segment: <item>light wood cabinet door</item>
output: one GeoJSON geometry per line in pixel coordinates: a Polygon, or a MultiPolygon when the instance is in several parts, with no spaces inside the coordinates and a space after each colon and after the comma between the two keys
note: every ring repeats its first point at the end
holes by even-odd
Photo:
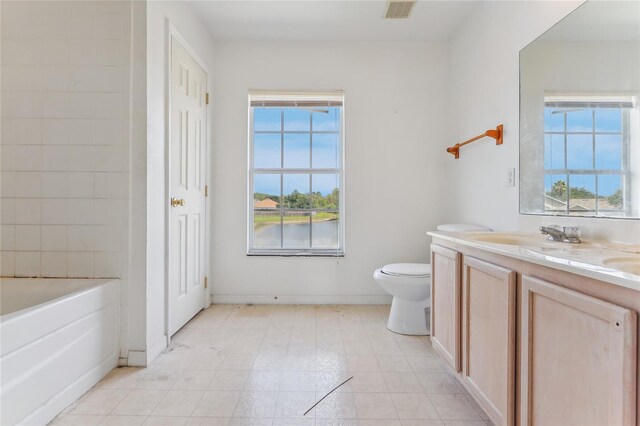
{"type": "Polygon", "coordinates": [[[456,371],[460,371],[460,318],[461,254],[455,251],[436,245],[431,245],[432,257],[431,296],[432,303],[431,314],[431,336],[432,346],[449,364],[456,371]]]}
{"type": "Polygon", "coordinates": [[[465,256],[462,292],[462,378],[468,390],[496,425],[513,425],[515,421],[515,368],[516,272],[470,257],[465,256]]]}
{"type": "Polygon", "coordinates": [[[635,405],[637,372],[636,367],[637,345],[636,338],[636,313],[632,311],[538,279],[524,276],[522,284],[520,383],[520,424],[525,425],[609,425],[628,425],[635,424],[636,409],[635,405]]]}

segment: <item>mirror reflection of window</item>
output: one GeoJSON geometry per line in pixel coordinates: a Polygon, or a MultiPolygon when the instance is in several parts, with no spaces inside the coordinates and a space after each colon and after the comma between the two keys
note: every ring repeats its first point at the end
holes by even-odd
{"type": "Polygon", "coordinates": [[[545,96],[544,115],[544,204],[545,212],[552,214],[623,216],[630,210],[630,170],[629,165],[630,143],[630,114],[638,114],[636,98],[632,96],[572,95],[545,96]]]}
{"type": "Polygon", "coordinates": [[[520,86],[519,201],[521,214],[603,217],[640,219],[640,116],[638,104],[640,100],[640,1],[599,1],[586,1],[520,51],[520,86]]]}

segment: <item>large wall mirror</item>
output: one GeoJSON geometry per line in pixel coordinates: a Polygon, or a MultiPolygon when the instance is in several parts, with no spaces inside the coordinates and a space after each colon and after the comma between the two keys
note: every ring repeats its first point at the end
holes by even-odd
{"type": "Polygon", "coordinates": [[[596,1],[586,2],[520,52],[520,213],[531,214],[631,218],[640,218],[640,1],[596,1]]]}

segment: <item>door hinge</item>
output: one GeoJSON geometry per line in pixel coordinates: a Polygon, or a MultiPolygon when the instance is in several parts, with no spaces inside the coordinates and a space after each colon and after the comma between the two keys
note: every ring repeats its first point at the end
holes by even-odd
{"type": "Polygon", "coordinates": [[[204,277],[204,288],[207,289],[208,287],[208,278],[206,277],[204,277]]]}
{"type": "Polygon", "coordinates": [[[209,93],[206,93],[205,98],[206,103],[208,106],[209,102],[209,93]]]}
{"type": "Polygon", "coordinates": [[[205,196],[208,196],[208,185],[205,185],[205,189],[204,193],[205,191],[205,196]]]}

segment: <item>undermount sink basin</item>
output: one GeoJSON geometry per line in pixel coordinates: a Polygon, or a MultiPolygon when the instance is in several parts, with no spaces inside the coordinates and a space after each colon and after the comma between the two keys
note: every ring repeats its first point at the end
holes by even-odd
{"type": "Polygon", "coordinates": [[[603,264],[611,268],[621,271],[640,276],[640,256],[625,256],[623,257],[616,257],[608,258],[603,260],[603,264]]]}

